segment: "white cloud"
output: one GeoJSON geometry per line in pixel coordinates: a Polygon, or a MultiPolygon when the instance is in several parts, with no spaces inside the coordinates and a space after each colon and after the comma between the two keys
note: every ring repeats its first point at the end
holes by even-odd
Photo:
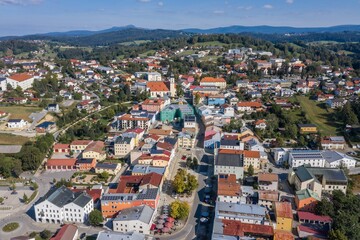
{"type": "Polygon", "coordinates": [[[38,4],[42,2],[42,0],[0,0],[0,5],[23,5],[38,4]]]}
{"type": "Polygon", "coordinates": [[[250,6],[239,6],[238,9],[243,10],[250,10],[254,7],[250,6]]]}
{"type": "Polygon", "coordinates": [[[286,3],[290,4],[294,3],[294,0],[286,0],[286,3]]]}
{"type": "Polygon", "coordinates": [[[139,2],[146,3],[152,1],[150,0],[138,0],[139,2]]]}
{"type": "Polygon", "coordinates": [[[263,6],[263,8],[268,9],[272,9],[274,7],[272,6],[273,5],[267,4],[263,6]]]}
{"type": "Polygon", "coordinates": [[[216,10],[212,12],[215,14],[222,14],[226,13],[222,10],[216,10]]]}
{"type": "Polygon", "coordinates": [[[159,3],[158,1],[158,6],[163,6],[164,4],[161,0],[159,3]]]}

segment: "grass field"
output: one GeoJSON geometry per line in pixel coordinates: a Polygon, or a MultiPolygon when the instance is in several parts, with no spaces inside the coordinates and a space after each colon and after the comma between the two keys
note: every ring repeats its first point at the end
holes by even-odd
{"type": "Polygon", "coordinates": [[[341,124],[334,121],[332,115],[334,110],[330,109],[326,109],[321,106],[322,105],[308,98],[309,97],[301,96],[297,96],[297,98],[301,105],[303,111],[305,111],[307,117],[311,123],[316,125],[324,137],[324,135],[329,136],[334,136],[338,134],[338,130],[340,129],[341,125],[341,124]]]}
{"type": "Polygon", "coordinates": [[[25,137],[17,135],[10,134],[4,133],[0,133],[0,145],[22,145],[32,139],[25,137]]]}
{"type": "Polygon", "coordinates": [[[23,119],[28,121],[32,121],[31,120],[29,117],[29,116],[31,113],[41,111],[42,109],[38,107],[28,106],[30,107],[22,106],[0,106],[0,111],[3,111],[11,114],[10,117],[12,119],[16,119],[18,118],[23,119]]]}

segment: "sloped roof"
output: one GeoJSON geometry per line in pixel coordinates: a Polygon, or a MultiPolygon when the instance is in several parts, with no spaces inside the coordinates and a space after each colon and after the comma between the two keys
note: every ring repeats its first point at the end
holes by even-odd
{"type": "Polygon", "coordinates": [[[154,211],[154,209],[146,205],[141,205],[143,206],[139,206],[126,209],[120,211],[116,218],[113,220],[114,222],[123,221],[127,222],[130,221],[137,221],[135,220],[142,222],[146,224],[150,224],[154,211]]]}
{"type": "Polygon", "coordinates": [[[169,90],[168,86],[162,81],[156,81],[152,82],[147,82],[147,87],[151,90],[149,91],[156,92],[168,92],[169,90]]]}
{"type": "Polygon", "coordinates": [[[10,79],[20,82],[22,82],[30,79],[34,77],[33,76],[29,74],[25,73],[18,73],[20,74],[15,74],[9,77],[10,79]]]}
{"type": "Polygon", "coordinates": [[[224,235],[237,236],[243,236],[246,234],[244,233],[251,234],[261,235],[268,236],[272,236],[274,232],[273,228],[272,226],[256,224],[243,223],[239,221],[223,219],[222,221],[223,225],[223,233],[224,235]]]}
{"type": "Polygon", "coordinates": [[[77,234],[78,229],[76,225],[70,224],[64,224],[66,225],[62,226],[58,233],[57,232],[56,236],[51,238],[50,240],[65,240],[74,239],[74,238],[77,234]]]}
{"type": "Polygon", "coordinates": [[[293,217],[291,203],[287,202],[276,202],[275,205],[275,209],[276,217],[288,218],[293,219],[293,217]]]}

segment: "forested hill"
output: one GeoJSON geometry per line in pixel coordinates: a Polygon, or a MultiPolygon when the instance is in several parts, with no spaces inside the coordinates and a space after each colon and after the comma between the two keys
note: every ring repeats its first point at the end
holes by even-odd
{"type": "Polygon", "coordinates": [[[169,38],[174,38],[186,35],[190,35],[180,31],[166,30],[161,29],[151,30],[135,28],[131,28],[122,30],[109,32],[100,33],[88,36],[82,36],[78,37],[72,36],[59,36],[37,35],[31,35],[19,37],[6,37],[0,38],[0,40],[46,40],[60,42],[69,44],[73,45],[84,46],[103,46],[110,45],[118,43],[135,41],[136,40],[159,40],[169,38]]]}

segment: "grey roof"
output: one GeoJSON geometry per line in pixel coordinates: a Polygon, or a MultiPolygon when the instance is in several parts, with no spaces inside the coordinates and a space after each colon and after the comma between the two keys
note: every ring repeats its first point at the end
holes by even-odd
{"type": "Polygon", "coordinates": [[[290,152],[290,153],[294,159],[294,160],[307,159],[323,159],[323,156],[322,156],[320,151],[316,150],[294,150],[290,152]]]}
{"type": "Polygon", "coordinates": [[[119,137],[117,138],[115,143],[118,144],[130,144],[131,140],[131,138],[127,137],[119,137]]]}
{"type": "Polygon", "coordinates": [[[223,139],[220,141],[220,145],[227,146],[238,146],[240,145],[240,141],[238,140],[227,139],[223,139]]]}
{"type": "Polygon", "coordinates": [[[163,175],[165,172],[166,168],[164,167],[154,167],[150,165],[141,165],[137,164],[139,165],[135,165],[132,170],[132,173],[136,173],[145,174],[154,172],[163,175]]]}
{"type": "Polygon", "coordinates": [[[297,175],[301,182],[303,182],[313,179],[313,177],[309,171],[308,171],[306,167],[302,166],[298,167],[295,171],[296,171],[296,175],[297,175]]]}
{"type": "Polygon", "coordinates": [[[332,168],[308,168],[309,172],[318,178],[320,177],[325,178],[326,182],[338,182],[347,183],[347,178],[343,170],[342,169],[332,168]]]}
{"type": "Polygon", "coordinates": [[[146,189],[142,191],[142,192],[138,194],[137,199],[156,199],[158,194],[158,188],[152,188],[150,189],[146,189]]]}
{"type": "Polygon", "coordinates": [[[20,122],[23,120],[21,119],[9,119],[8,122],[20,122]]]}
{"type": "Polygon", "coordinates": [[[353,158],[344,154],[334,151],[326,150],[328,151],[324,151],[321,153],[323,157],[326,161],[330,163],[341,160],[342,159],[346,158],[354,160],[353,158]]]}
{"type": "MultiPolygon", "coordinates": [[[[265,217],[265,208],[258,205],[248,204],[226,203],[228,202],[217,202],[217,211],[221,212],[230,213],[237,213],[247,215],[255,215],[263,217],[265,217]]],[[[222,215],[221,213],[218,214],[222,215]]]]}
{"type": "Polygon", "coordinates": [[[296,174],[300,180],[302,182],[307,181],[311,179],[323,179],[327,182],[332,182],[347,183],[347,178],[345,174],[342,169],[330,168],[321,168],[311,167],[301,166],[296,169],[295,170],[296,174]]]}
{"type": "Polygon", "coordinates": [[[215,164],[216,165],[224,166],[228,166],[243,167],[243,159],[242,155],[238,154],[226,154],[220,153],[216,159],[215,164]]]}
{"type": "Polygon", "coordinates": [[[107,169],[113,169],[113,170],[117,168],[118,164],[114,163],[97,163],[96,166],[96,168],[107,169]]]}
{"type": "Polygon", "coordinates": [[[99,232],[97,237],[96,240],[145,240],[145,236],[146,235],[135,232],[129,233],[123,233],[108,231],[103,231],[99,232]]]}
{"type": "Polygon", "coordinates": [[[125,202],[132,201],[137,198],[137,194],[130,194],[124,193],[121,193],[117,194],[104,194],[101,198],[102,203],[104,201],[121,201],[125,202]]]}
{"type": "Polygon", "coordinates": [[[53,204],[59,207],[62,207],[70,203],[73,203],[81,207],[83,207],[93,199],[85,192],[78,192],[74,193],[69,189],[64,186],[62,186],[59,188],[51,190],[41,198],[40,197],[39,203],[44,201],[47,200],[53,204]]]}
{"type": "Polygon", "coordinates": [[[146,205],[141,205],[143,206],[139,206],[126,209],[120,211],[116,218],[115,217],[114,222],[117,221],[140,221],[146,224],[150,224],[153,214],[155,210],[152,208],[146,205]]]}

